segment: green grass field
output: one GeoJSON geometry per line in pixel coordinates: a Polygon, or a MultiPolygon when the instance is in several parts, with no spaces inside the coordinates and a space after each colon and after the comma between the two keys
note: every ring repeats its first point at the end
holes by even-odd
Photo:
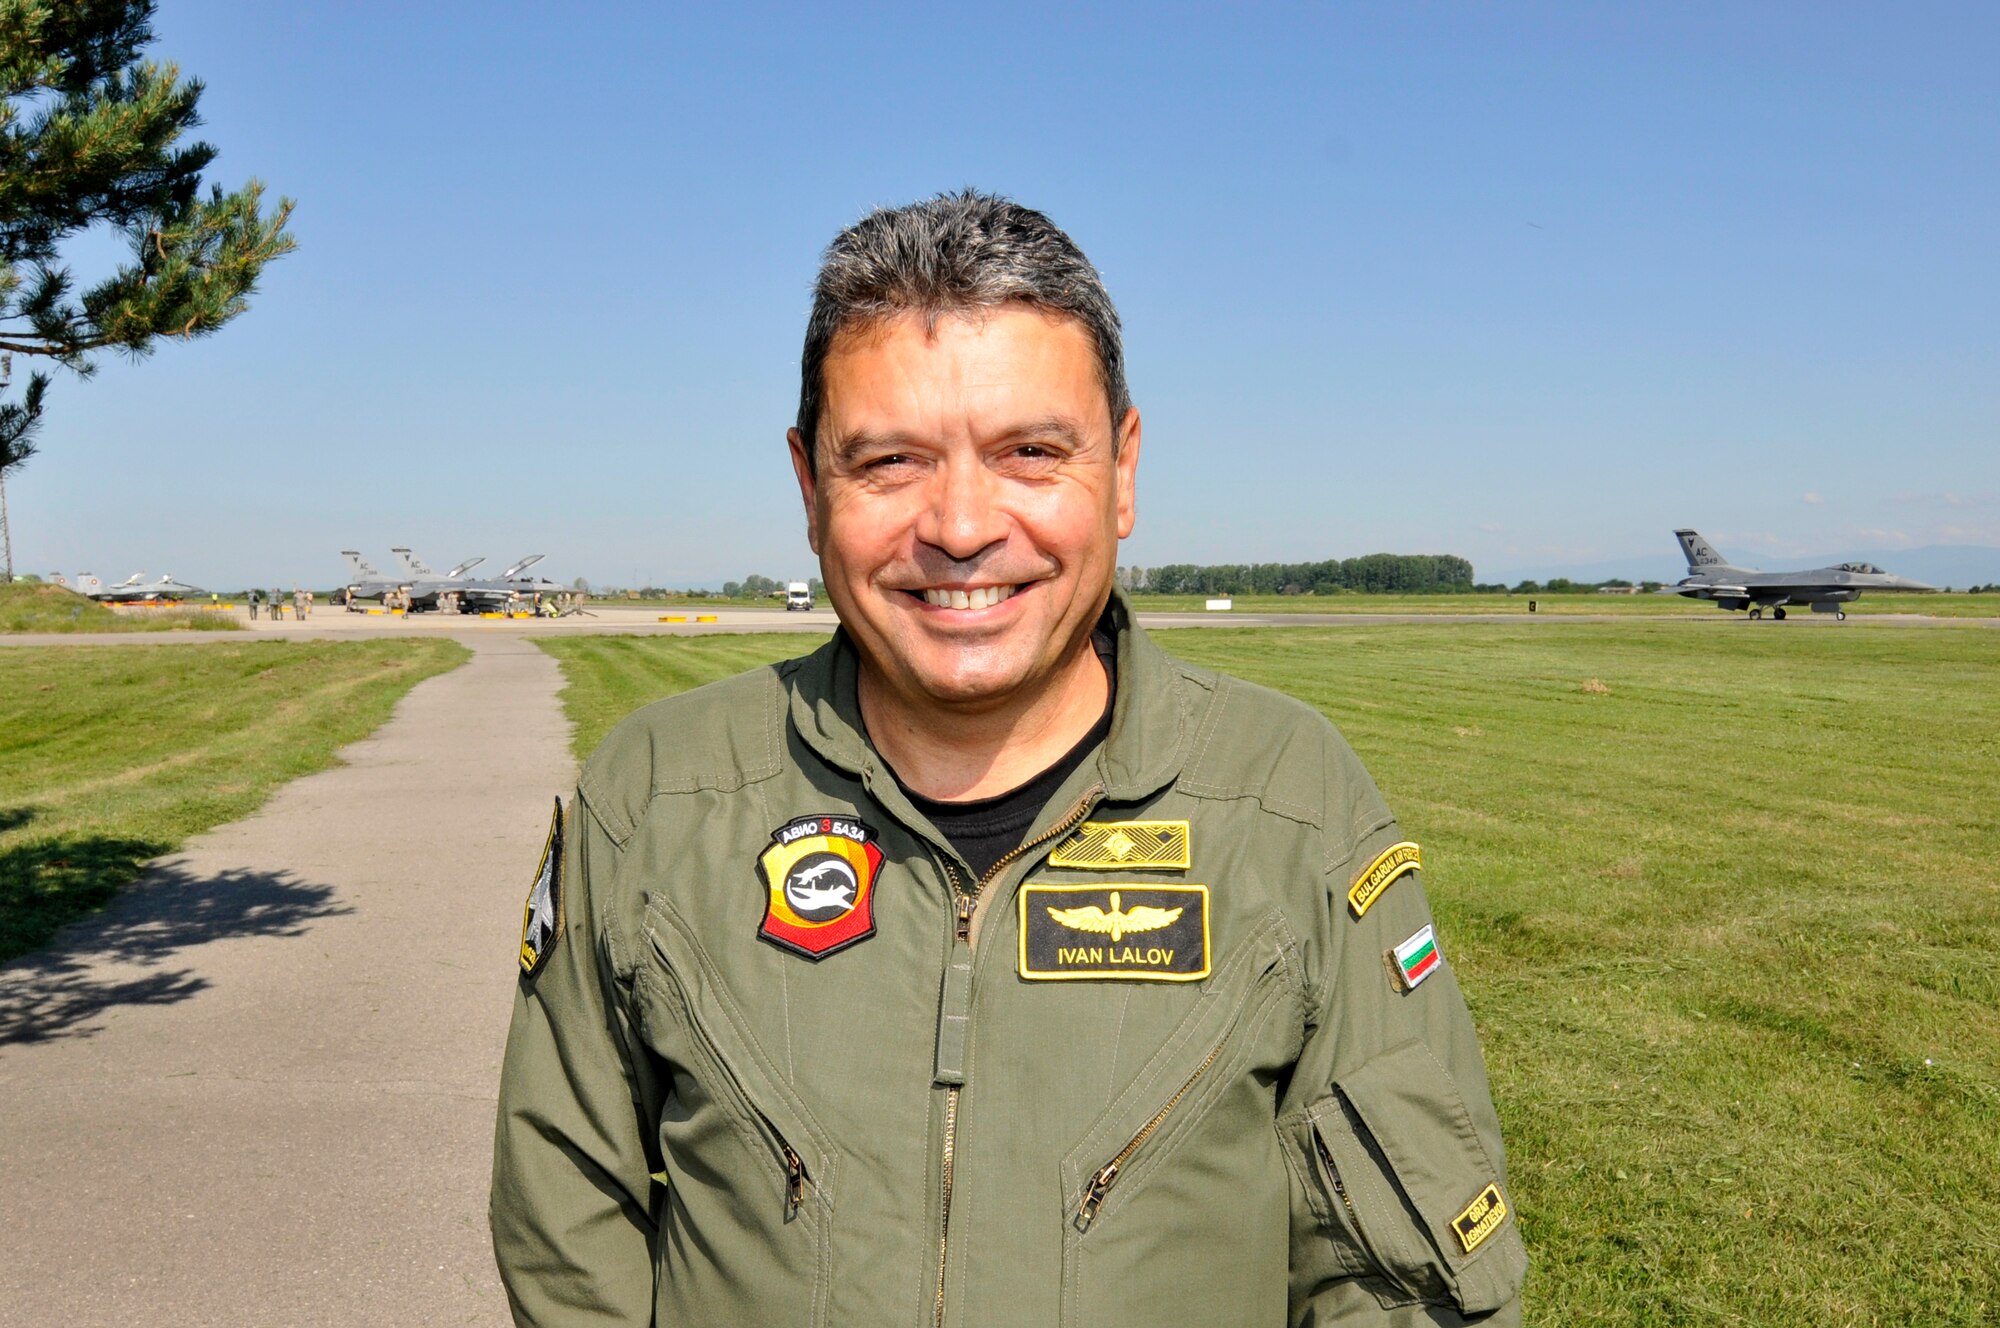
{"type": "Polygon", "coordinates": [[[283,782],[331,765],[336,749],[371,732],[412,685],[467,658],[463,647],[441,638],[347,643],[263,641],[195,646],[61,646],[0,649],[0,961],[40,947],[61,924],[100,907],[139,873],[144,860],[173,850],[190,835],[250,813],[283,782]]]}
{"type": "MultiPolygon", "coordinates": [[[[1638,617],[1742,617],[1705,602],[1658,594],[1604,595],[1593,593],[1543,593],[1535,595],[1478,594],[1450,595],[1345,594],[1322,596],[1298,595],[1236,596],[1233,601],[1235,613],[1414,614],[1485,614],[1527,617],[1529,600],[1535,600],[1537,616],[1612,615],[1638,617]]],[[[1851,616],[1893,614],[1956,617],[2000,618],[2000,593],[1964,594],[1879,594],[1866,595],[1846,608],[1851,616]]],[[[1141,612],[1205,612],[1205,596],[1137,595],[1132,600],[1141,612]]],[[[1808,608],[1794,610],[1800,617],[1811,617],[1808,608]]]]}
{"type": "Polygon", "coordinates": [[[114,610],[63,587],[42,584],[16,583],[0,585],[0,633],[136,632],[174,630],[240,631],[242,627],[233,614],[213,612],[199,607],[114,610]]]}
{"type": "MultiPolygon", "coordinates": [[[[1563,1325],[1991,1325],[2000,1319],[2000,634],[1984,629],[1697,632],[1646,620],[1611,624],[1160,632],[1168,651],[1304,697],[1342,727],[1419,843],[1444,948],[1475,1007],[1509,1144],[1515,1199],[1533,1256],[1527,1321],[1563,1325]]],[[[797,637],[540,640],[563,664],[580,755],[634,704],[803,649],[797,637]]]]}

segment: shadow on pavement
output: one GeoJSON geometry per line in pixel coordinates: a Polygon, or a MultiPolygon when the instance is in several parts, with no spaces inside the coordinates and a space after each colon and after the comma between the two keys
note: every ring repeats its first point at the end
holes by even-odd
{"type": "MultiPolygon", "coordinates": [[[[77,924],[44,950],[0,964],[0,1046],[91,1034],[103,1012],[122,1006],[175,1004],[211,985],[193,969],[165,967],[179,950],[208,941],[235,936],[297,936],[314,920],[352,912],[332,903],[333,887],[300,882],[291,872],[235,871],[199,875],[170,860],[150,868],[99,917],[77,924]]],[[[11,896],[40,877],[88,867],[111,868],[156,854],[159,848],[140,842],[83,837],[22,846],[0,855],[0,895],[11,896]]]]}

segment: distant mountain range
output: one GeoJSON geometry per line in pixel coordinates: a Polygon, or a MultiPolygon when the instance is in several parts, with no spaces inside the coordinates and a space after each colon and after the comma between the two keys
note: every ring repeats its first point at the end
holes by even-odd
{"type": "MultiPolygon", "coordinates": [[[[1941,588],[2000,583],[2000,548],[1944,545],[1892,550],[1867,550],[1778,558],[1725,549],[1725,555],[1742,560],[1742,564],[1768,571],[1793,571],[1852,561],[1871,562],[1891,573],[1911,577],[1941,588]]],[[[1585,584],[1619,578],[1637,583],[1651,579],[1669,584],[1687,575],[1685,563],[1676,553],[1657,557],[1630,558],[1591,563],[1527,565],[1499,571],[1476,568],[1477,580],[1513,585],[1527,579],[1543,582],[1560,577],[1585,584]]]]}

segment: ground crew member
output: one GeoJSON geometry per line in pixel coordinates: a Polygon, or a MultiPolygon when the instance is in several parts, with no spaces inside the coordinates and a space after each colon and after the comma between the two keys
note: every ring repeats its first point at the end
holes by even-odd
{"type": "Polygon", "coordinates": [[[253,621],[258,618],[261,604],[261,592],[253,588],[248,593],[247,597],[249,617],[253,621]]]}
{"type": "Polygon", "coordinates": [[[649,706],[627,719],[586,763],[572,804],[558,808],[524,913],[520,978],[500,1091],[490,1218],[500,1267],[519,1324],[1185,1325],[1518,1323],[1524,1255],[1477,1040],[1418,883],[1420,861],[1350,749],[1316,711],[1283,696],[1168,659],[1138,627],[1114,580],[1119,540],[1133,528],[1141,428],[1126,391],[1116,313],[1085,256],[1039,212],[970,192],[867,216],[830,246],[815,290],[790,453],[839,630],[821,651],[649,706]]]}

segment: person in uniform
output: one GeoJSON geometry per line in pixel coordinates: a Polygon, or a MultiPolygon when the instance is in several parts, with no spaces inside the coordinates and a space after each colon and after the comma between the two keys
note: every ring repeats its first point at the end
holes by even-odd
{"type": "Polygon", "coordinates": [[[871,214],[834,239],[816,282],[790,454],[838,630],[816,653],[649,705],[626,719],[587,762],[567,810],[559,801],[524,910],[518,986],[499,1093],[490,1213],[496,1255],[517,1323],[809,1325],[1517,1325],[1525,1256],[1477,1038],[1419,884],[1422,859],[1337,731],[1306,704],[1163,655],[1114,584],[1118,542],[1133,529],[1142,427],[1127,394],[1117,314],[1089,260],[1040,212],[970,191],[871,214]]]}

